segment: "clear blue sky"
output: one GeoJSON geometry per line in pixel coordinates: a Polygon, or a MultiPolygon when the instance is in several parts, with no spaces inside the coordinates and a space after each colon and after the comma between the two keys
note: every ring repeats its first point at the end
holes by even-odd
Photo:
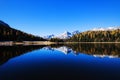
{"type": "Polygon", "coordinates": [[[42,36],[50,34],[59,34],[67,30],[68,31],[72,31],[76,30],[83,31],[91,29],[95,27],[103,27],[116,26],[120,26],[120,0],[0,0],[0,20],[2,20],[6,22],[12,27],[32,34],[42,36]]]}

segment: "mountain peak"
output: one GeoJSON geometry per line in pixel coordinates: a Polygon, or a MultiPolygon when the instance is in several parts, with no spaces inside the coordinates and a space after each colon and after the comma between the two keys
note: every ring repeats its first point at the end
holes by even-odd
{"type": "Polygon", "coordinates": [[[62,39],[70,38],[72,35],[70,32],[66,31],[65,32],[55,37],[62,39]]]}
{"type": "Polygon", "coordinates": [[[71,35],[71,33],[67,31],[66,31],[63,33],[59,35],[71,35]]]}

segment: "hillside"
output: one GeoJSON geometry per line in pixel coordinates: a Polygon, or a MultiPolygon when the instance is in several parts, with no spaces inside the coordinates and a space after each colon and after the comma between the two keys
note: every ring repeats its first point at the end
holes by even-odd
{"type": "Polygon", "coordinates": [[[0,41],[42,41],[46,40],[40,37],[36,36],[34,36],[34,35],[23,32],[22,31],[11,28],[9,25],[2,21],[0,21],[0,41]]]}
{"type": "Polygon", "coordinates": [[[83,42],[120,42],[120,29],[117,29],[113,30],[108,30],[102,31],[104,30],[96,31],[88,31],[80,33],[75,35],[69,39],[67,40],[70,41],[83,42]]]}

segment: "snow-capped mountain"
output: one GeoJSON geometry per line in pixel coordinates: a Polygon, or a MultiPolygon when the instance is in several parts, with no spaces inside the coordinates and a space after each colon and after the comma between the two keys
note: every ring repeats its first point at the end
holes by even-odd
{"type": "Polygon", "coordinates": [[[55,36],[56,38],[65,39],[72,37],[72,33],[71,33],[67,31],[65,31],[65,32],[59,35],[55,36]]]}
{"type": "Polygon", "coordinates": [[[51,34],[53,35],[49,35],[42,37],[45,39],[50,39],[55,37],[55,35],[51,34]]]}
{"type": "Polygon", "coordinates": [[[46,39],[57,38],[63,39],[66,39],[71,37],[76,34],[81,33],[77,30],[72,32],[65,31],[64,33],[57,35],[56,36],[52,34],[53,35],[49,35],[43,37],[46,39]]]}
{"type": "Polygon", "coordinates": [[[89,31],[108,31],[120,29],[120,27],[111,27],[105,28],[99,27],[101,28],[94,28],[91,30],[89,31]]]}

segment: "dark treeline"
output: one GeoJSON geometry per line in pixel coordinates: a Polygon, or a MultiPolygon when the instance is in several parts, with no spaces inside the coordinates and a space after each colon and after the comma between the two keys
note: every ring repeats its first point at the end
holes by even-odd
{"type": "Polygon", "coordinates": [[[35,36],[31,34],[28,34],[19,30],[14,29],[12,28],[7,24],[2,21],[0,21],[0,41],[42,41],[46,40],[40,37],[36,36],[35,36]]]}
{"type": "Polygon", "coordinates": [[[19,56],[28,52],[30,52],[34,50],[40,49],[46,46],[42,45],[44,46],[40,45],[41,46],[34,45],[24,46],[20,45],[22,46],[0,46],[0,65],[4,63],[10,59],[14,57],[15,57],[19,56]]]}
{"type": "Polygon", "coordinates": [[[64,42],[65,40],[64,39],[56,38],[52,38],[48,41],[55,42],[64,42]]]}
{"type": "Polygon", "coordinates": [[[106,31],[89,31],[80,33],[75,35],[66,41],[80,42],[120,42],[120,29],[116,29],[118,30],[106,31]]]}

